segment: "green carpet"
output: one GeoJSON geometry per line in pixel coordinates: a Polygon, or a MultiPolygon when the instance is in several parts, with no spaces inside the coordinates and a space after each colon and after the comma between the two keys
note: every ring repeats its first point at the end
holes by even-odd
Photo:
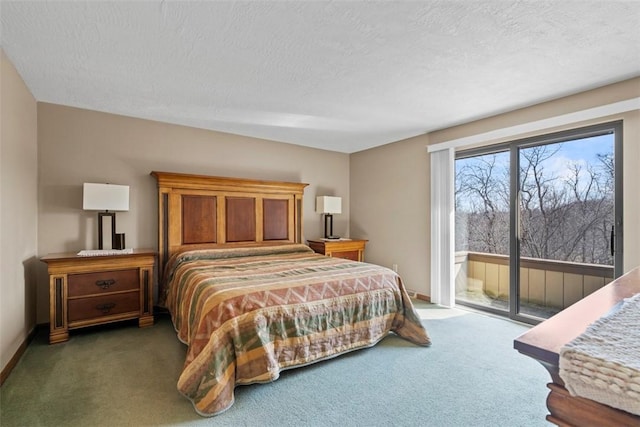
{"type": "Polygon", "coordinates": [[[0,390],[0,423],[2,427],[21,426],[318,426],[548,426],[544,420],[548,375],[541,365],[513,350],[513,339],[528,329],[523,325],[489,316],[455,309],[445,309],[419,302],[418,308],[433,342],[431,347],[423,348],[391,335],[376,346],[302,368],[286,371],[273,383],[237,387],[235,405],[224,413],[212,418],[203,418],[196,414],[190,402],[176,391],[176,383],[183,364],[186,347],[178,341],[167,316],[157,316],[153,328],[138,329],[135,323],[126,322],[103,328],[93,328],[72,332],[70,342],[48,346],[48,331],[42,331],[30,345],[19,363],[0,390]]]}

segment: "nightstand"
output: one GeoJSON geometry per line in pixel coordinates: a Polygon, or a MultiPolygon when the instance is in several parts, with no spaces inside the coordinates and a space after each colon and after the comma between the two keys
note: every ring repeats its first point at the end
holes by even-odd
{"type": "Polygon", "coordinates": [[[332,239],[320,239],[316,240],[308,240],[308,246],[316,252],[327,256],[343,258],[361,262],[364,261],[364,252],[365,246],[368,240],[348,239],[330,240],[332,239]]]}
{"type": "Polygon", "coordinates": [[[49,340],[51,344],[67,341],[69,337],[69,330],[124,320],[137,318],[139,327],[153,326],[153,271],[157,253],[149,249],[137,249],[131,254],[88,256],[79,256],[74,253],[50,254],[40,259],[48,265],[50,293],[50,336],[49,340]]]}

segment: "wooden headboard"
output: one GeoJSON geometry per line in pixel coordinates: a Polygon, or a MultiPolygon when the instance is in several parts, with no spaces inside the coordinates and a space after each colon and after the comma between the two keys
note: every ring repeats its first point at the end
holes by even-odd
{"type": "Polygon", "coordinates": [[[303,243],[302,228],[302,202],[304,188],[309,184],[219,177],[154,171],[150,173],[158,182],[159,234],[160,271],[163,271],[168,258],[175,252],[189,249],[285,243],[303,243]]]}

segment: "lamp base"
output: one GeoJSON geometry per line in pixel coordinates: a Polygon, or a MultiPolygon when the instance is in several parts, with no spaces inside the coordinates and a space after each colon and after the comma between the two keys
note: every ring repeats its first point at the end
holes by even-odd
{"type": "Polygon", "coordinates": [[[103,244],[103,217],[111,217],[111,221],[112,249],[114,248],[115,238],[116,221],[115,212],[104,211],[106,212],[98,212],[98,249],[100,250],[104,249],[103,244]]]}
{"type": "Polygon", "coordinates": [[[333,233],[333,218],[332,214],[325,214],[324,229],[324,238],[327,239],[331,239],[333,240],[341,238],[338,236],[334,236],[333,233]]]}

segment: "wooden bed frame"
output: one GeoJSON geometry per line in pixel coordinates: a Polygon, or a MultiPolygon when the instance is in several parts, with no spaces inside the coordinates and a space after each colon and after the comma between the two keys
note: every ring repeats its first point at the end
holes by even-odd
{"type": "Polygon", "coordinates": [[[218,248],[233,249],[224,254],[214,251],[177,260],[172,289],[160,289],[161,295],[167,295],[166,308],[170,313],[179,338],[188,345],[184,368],[178,379],[177,389],[190,399],[198,413],[205,416],[216,415],[233,406],[235,386],[274,381],[282,370],[303,366],[374,345],[391,331],[417,345],[426,346],[431,342],[417,315],[406,303],[409,297],[396,276],[388,269],[321,255],[302,245],[302,207],[304,183],[262,181],[160,172],[152,172],[158,183],[159,207],[159,249],[162,271],[167,274],[176,254],[189,250],[218,248]],[[196,273],[191,269],[189,258],[194,260],[196,273]]]}
{"type": "Polygon", "coordinates": [[[545,419],[559,426],[591,427],[616,426],[640,426],[640,417],[588,399],[571,396],[565,388],[562,380],[559,375],[559,355],[562,347],[584,332],[588,326],[607,313],[625,298],[628,298],[640,292],[640,268],[636,268],[580,301],[547,320],[541,323],[514,340],[514,348],[520,352],[539,361],[550,373],[552,380],[547,386],[550,390],[547,400],[547,406],[550,413],[545,419]]]}
{"type": "Polygon", "coordinates": [[[237,246],[303,243],[302,224],[302,210],[303,190],[309,184],[287,182],[255,180],[152,171],[151,175],[156,178],[158,185],[159,257],[161,274],[169,257],[176,252],[190,249],[237,246]]]}

